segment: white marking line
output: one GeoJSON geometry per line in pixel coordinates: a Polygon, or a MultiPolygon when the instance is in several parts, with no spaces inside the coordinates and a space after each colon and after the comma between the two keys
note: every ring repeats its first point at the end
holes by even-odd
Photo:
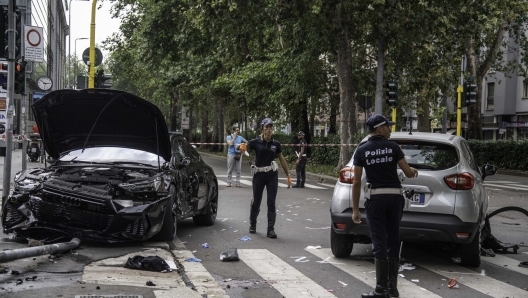
{"type": "MultiPolygon", "coordinates": [[[[216,175],[217,178],[227,178],[227,175],[216,175]]],[[[252,179],[252,176],[242,176],[241,174],[241,178],[246,179],[252,179]]],[[[232,178],[236,178],[236,172],[232,174],[232,178]]]]}
{"type": "MultiPolygon", "coordinates": [[[[363,260],[355,260],[344,258],[335,258],[328,247],[323,249],[311,250],[305,249],[305,250],[322,259],[352,276],[357,279],[372,287],[376,287],[375,270],[375,265],[369,261],[363,260]]],[[[427,297],[441,297],[403,278],[398,278],[398,289],[400,293],[400,297],[414,297],[418,298],[427,297]]]]}
{"type": "Polygon", "coordinates": [[[456,278],[458,283],[490,296],[495,297],[525,297],[527,292],[524,290],[487,276],[483,276],[474,271],[458,265],[446,263],[446,262],[437,258],[430,256],[426,258],[420,258],[416,263],[421,267],[443,276],[447,279],[456,278]]]}
{"type": "Polygon", "coordinates": [[[527,268],[523,268],[518,266],[520,262],[521,261],[517,260],[501,255],[498,254],[497,253],[495,257],[488,257],[482,256],[482,260],[500,267],[509,269],[510,270],[526,275],[528,275],[528,270],[527,268]]]}
{"type": "Polygon", "coordinates": [[[484,186],[489,186],[503,188],[519,190],[528,190],[528,186],[522,186],[520,185],[514,186],[500,185],[496,184],[484,183],[484,186]]]}
{"type": "Polygon", "coordinates": [[[285,262],[272,253],[265,249],[238,249],[239,258],[285,297],[336,297],[325,289],[285,262]]]}

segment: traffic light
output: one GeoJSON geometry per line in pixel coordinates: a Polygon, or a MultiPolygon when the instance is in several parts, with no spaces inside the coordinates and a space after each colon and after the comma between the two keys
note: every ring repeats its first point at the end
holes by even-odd
{"type": "Polygon", "coordinates": [[[472,79],[467,79],[469,80],[464,81],[463,92],[463,102],[465,106],[469,106],[477,103],[477,95],[476,91],[477,85],[472,83],[472,79]]]}
{"type": "Polygon", "coordinates": [[[21,12],[17,9],[15,12],[16,15],[15,20],[15,58],[16,60],[21,59],[22,42],[21,44],[23,34],[21,18],[21,12]]]}
{"type": "MultiPolygon", "coordinates": [[[[14,92],[16,94],[21,94],[25,93],[25,62],[21,63],[16,63],[15,66],[14,92]]],[[[8,73],[6,72],[1,74],[5,82],[5,83],[2,84],[2,89],[8,90],[7,83],[8,73]]],[[[0,63],[0,68],[3,70],[8,70],[8,64],[4,63],[2,63],[1,65],[0,63]]]]}
{"type": "Polygon", "coordinates": [[[99,69],[97,72],[94,83],[94,87],[97,88],[111,88],[112,86],[112,81],[111,83],[112,78],[112,75],[110,74],[104,74],[104,70],[103,69],[99,69]]]}
{"type": "MultiPolygon", "coordinates": [[[[7,6],[0,6],[0,57],[8,58],[8,35],[7,31],[9,27],[8,18],[8,13],[7,6]]],[[[18,7],[15,11],[15,59],[21,59],[21,42],[23,34],[22,35],[23,30],[21,20],[21,13],[18,7]]]]}
{"type": "Polygon", "coordinates": [[[386,84],[387,92],[386,90],[387,100],[387,104],[392,107],[398,106],[397,105],[397,89],[398,87],[396,82],[389,82],[386,84]]]}

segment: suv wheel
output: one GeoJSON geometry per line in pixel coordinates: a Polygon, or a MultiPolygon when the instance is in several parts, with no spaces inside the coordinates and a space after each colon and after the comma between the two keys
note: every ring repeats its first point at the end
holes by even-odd
{"type": "Polygon", "coordinates": [[[481,231],[478,229],[477,233],[471,243],[467,244],[462,244],[460,248],[461,264],[472,267],[476,267],[480,266],[481,262],[481,231]]]}
{"type": "Polygon", "coordinates": [[[201,226],[213,226],[217,215],[218,207],[218,195],[217,191],[216,186],[214,186],[212,192],[212,198],[210,202],[204,207],[205,211],[203,214],[198,214],[194,216],[193,215],[193,220],[196,225],[201,226]]]}
{"type": "Polygon", "coordinates": [[[344,234],[340,234],[336,233],[332,228],[331,230],[331,249],[334,256],[338,258],[342,258],[349,257],[352,251],[353,247],[353,237],[352,235],[344,234]]]}
{"type": "Polygon", "coordinates": [[[160,231],[152,237],[152,240],[157,241],[171,241],[176,238],[177,226],[177,220],[175,210],[176,207],[174,202],[175,192],[175,188],[172,184],[169,189],[170,198],[167,207],[165,211],[164,217],[163,224],[160,231]]]}

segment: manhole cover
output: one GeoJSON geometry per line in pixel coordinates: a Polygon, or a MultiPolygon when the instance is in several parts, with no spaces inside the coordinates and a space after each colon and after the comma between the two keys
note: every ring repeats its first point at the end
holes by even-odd
{"type": "Polygon", "coordinates": [[[119,294],[117,295],[76,295],[75,298],[143,298],[143,296],[141,295],[125,295],[119,294]]]}

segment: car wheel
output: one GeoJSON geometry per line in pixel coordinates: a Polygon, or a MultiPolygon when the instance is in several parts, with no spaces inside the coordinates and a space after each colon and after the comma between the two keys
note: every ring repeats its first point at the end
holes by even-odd
{"type": "Polygon", "coordinates": [[[478,229],[477,233],[471,243],[467,244],[462,244],[460,248],[461,265],[464,265],[472,267],[476,267],[480,266],[481,262],[481,231],[478,229]]]}
{"type": "Polygon", "coordinates": [[[193,215],[193,220],[196,225],[203,226],[209,226],[213,225],[216,219],[218,208],[218,194],[216,186],[216,184],[213,188],[212,193],[212,197],[211,201],[203,208],[206,208],[205,213],[198,214],[194,216],[193,215]]]}
{"type": "Polygon", "coordinates": [[[176,207],[174,199],[176,191],[174,185],[171,185],[169,189],[170,199],[169,197],[169,202],[165,211],[163,223],[161,230],[157,234],[152,237],[153,240],[158,241],[172,241],[176,236],[177,228],[176,207]]]}
{"type": "Polygon", "coordinates": [[[340,258],[344,258],[350,256],[351,253],[353,248],[353,237],[352,235],[344,234],[340,234],[336,233],[333,229],[329,229],[331,230],[331,250],[335,257],[340,258]]]}

